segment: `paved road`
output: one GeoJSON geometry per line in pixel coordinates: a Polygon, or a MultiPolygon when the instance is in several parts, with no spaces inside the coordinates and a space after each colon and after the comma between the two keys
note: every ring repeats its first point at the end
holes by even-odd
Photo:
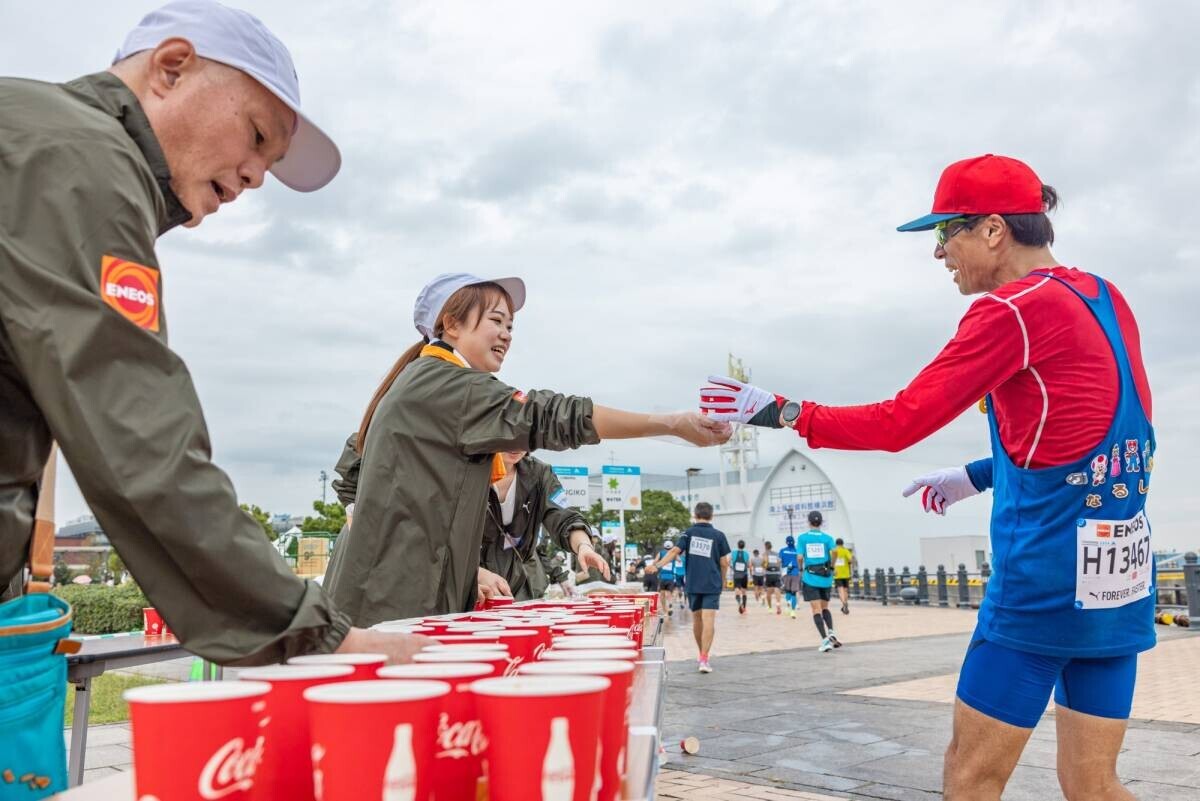
{"type": "MultiPolygon", "coordinates": [[[[665,728],[669,760],[660,793],[660,799],[777,798],[940,799],[941,761],[949,737],[954,679],[973,624],[973,612],[857,604],[848,619],[835,612],[839,633],[848,645],[829,654],[816,653],[817,636],[810,618],[793,620],[754,606],[741,618],[729,598],[719,617],[713,675],[696,674],[689,616],[677,612],[667,636],[670,669],[665,728]],[[690,734],[702,740],[697,756],[682,755],[677,742],[690,734]],[[774,794],[773,790],[794,791],[797,795],[774,794]]],[[[1138,704],[1159,718],[1133,720],[1117,768],[1130,790],[1143,801],[1200,799],[1200,695],[1195,684],[1200,662],[1200,633],[1159,627],[1162,645],[1142,661],[1138,704]]],[[[1039,723],[1004,798],[1044,800],[1062,798],[1053,768],[1055,761],[1053,712],[1039,723]]]]}

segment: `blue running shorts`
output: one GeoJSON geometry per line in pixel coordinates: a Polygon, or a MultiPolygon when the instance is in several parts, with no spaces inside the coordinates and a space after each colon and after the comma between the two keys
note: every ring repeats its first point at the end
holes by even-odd
{"type": "Polygon", "coordinates": [[[1045,710],[1052,688],[1056,705],[1086,714],[1113,719],[1129,718],[1136,677],[1137,654],[1103,658],[1079,658],[1048,656],[1017,650],[982,639],[976,632],[965,656],[957,688],[957,697],[969,706],[991,717],[1018,727],[1034,728],[1045,710]]]}

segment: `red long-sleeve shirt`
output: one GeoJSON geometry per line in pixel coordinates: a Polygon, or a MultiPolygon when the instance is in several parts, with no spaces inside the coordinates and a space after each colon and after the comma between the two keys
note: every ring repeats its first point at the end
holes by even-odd
{"type": "MultiPolygon", "coordinates": [[[[900,451],[931,435],[991,391],[1003,446],[1018,467],[1037,468],[1071,463],[1094,450],[1108,432],[1117,403],[1119,388],[1115,358],[1099,324],[1084,303],[1049,274],[1063,278],[1088,297],[1096,297],[1099,289],[1093,276],[1073,268],[1039,270],[982,296],[971,305],[952,340],[893,400],[862,406],[831,407],[805,401],[796,428],[812,448],[826,447],[850,450],[900,451]]],[[[1133,370],[1138,396],[1149,420],[1151,413],[1151,395],[1142,360],[1138,326],[1123,296],[1106,281],[1133,370]]]]}

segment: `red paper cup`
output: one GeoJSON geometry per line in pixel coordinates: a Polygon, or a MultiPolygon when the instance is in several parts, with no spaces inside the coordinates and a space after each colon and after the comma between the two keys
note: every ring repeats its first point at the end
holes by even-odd
{"type": "Polygon", "coordinates": [[[165,622],[154,607],[143,608],[144,633],[149,636],[169,636],[171,633],[165,622]]]}
{"type": "Polygon", "coordinates": [[[472,643],[488,642],[497,643],[501,640],[497,634],[504,629],[497,629],[488,631],[460,634],[444,633],[431,635],[431,639],[444,644],[463,642],[472,643]]]}
{"type": "Polygon", "coordinates": [[[250,681],[221,681],[154,685],[130,689],[123,694],[130,707],[137,798],[153,797],[159,801],[193,801],[198,798],[244,801],[250,800],[257,770],[264,754],[269,684],[250,681]]]}
{"type": "Polygon", "coordinates": [[[387,663],[388,657],[383,654],[361,653],[351,653],[339,654],[316,654],[293,657],[288,660],[288,665],[313,666],[340,665],[351,665],[356,670],[351,680],[358,681],[370,680],[376,678],[376,670],[387,663]]]}
{"type": "Polygon", "coordinates": [[[486,598],[484,602],[484,608],[488,610],[500,607],[504,607],[512,605],[515,599],[511,597],[503,596],[494,596],[496,597],[486,598]]]}
{"type": "Polygon", "coordinates": [[[501,630],[505,627],[503,622],[499,621],[483,622],[478,622],[471,621],[467,622],[455,622],[448,625],[444,633],[449,634],[471,634],[477,632],[484,632],[501,630]]]}
{"type": "Polygon", "coordinates": [[[541,661],[596,661],[621,660],[636,662],[641,660],[639,652],[635,648],[593,649],[564,650],[552,648],[541,655],[541,661]]]}
{"type": "Polygon", "coordinates": [[[546,621],[530,620],[525,620],[515,621],[507,627],[519,630],[531,630],[536,632],[538,645],[535,649],[535,660],[540,654],[540,653],[551,646],[553,641],[552,624],[546,621]]]}
{"type": "Polygon", "coordinates": [[[475,696],[466,689],[474,680],[492,675],[493,665],[477,662],[408,664],[381,668],[379,674],[381,679],[414,680],[437,680],[449,682],[454,689],[443,699],[436,728],[431,734],[434,741],[433,798],[438,799],[475,801],[482,776],[487,742],[477,714],[475,696]]]}
{"type": "Polygon", "coordinates": [[[618,627],[588,624],[579,626],[567,626],[562,628],[560,636],[572,636],[579,635],[602,636],[606,635],[621,636],[632,639],[629,635],[629,628],[625,627],[618,627]]]}
{"type": "Polygon", "coordinates": [[[528,629],[504,629],[499,631],[478,633],[474,636],[490,640],[494,637],[494,641],[508,645],[510,658],[515,660],[506,675],[512,675],[517,665],[534,661],[546,647],[537,631],[528,629]]]}
{"type": "Polygon", "coordinates": [[[244,669],[237,674],[240,681],[260,681],[270,686],[267,702],[268,723],[265,728],[266,746],[251,795],[252,799],[302,799],[308,801],[314,797],[310,757],[311,739],[307,709],[302,695],[306,689],[323,684],[350,680],[356,670],[350,665],[301,666],[296,664],[244,669]]]}
{"type": "Polygon", "coordinates": [[[415,634],[428,635],[434,633],[434,627],[421,624],[381,623],[371,627],[371,630],[385,633],[406,634],[415,634]]]}
{"type": "Polygon", "coordinates": [[[590,801],[597,782],[597,757],[604,694],[611,684],[608,678],[596,676],[530,676],[483,679],[471,685],[485,733],[489,740],[488,763],[490,801],[590,801]]]}
{"type": "Polygon", "coordinates": [[[518,669],[518,675],[539,678],[551,676],[603,676],[611,680],[610,688],[604,693],[601,714],[599,767],[600,789],[595,801],[616,801],[625,767],[625,751],[628,738],[628,710],[631,698],[634,666],[631,662],[623,660],[595,661],[580,661],[546,662],[524,665],[518,669]]]}
{"type": "Polygon", "coordinates": [[[568,636],[556,637],[553,643],[553,649],[558,650],[575,649],[618,648],[625,648],[639,651],[636,643],[626,637],[614,636],[568,636]]]}
{"type": "Polygon", "coordinates": [[[477,662],[489,664],[493,669],[493,676],[502,676],[511,670],[515,670],[515,664],[507,652],[465,649],[457,653],[428,653],[423,651],[413,656],[413,663],[420,664],[477,662]]]}
{"type": "Polygon", "coordinates": [[[434,740],[426,735],[435,729],[443,699],[451,690],[450,684],[438,681],[416,681],[375,680],[338,683],[311,688],[304,692],[311,724],[313,780],[317,797],[325,801],[360,801],[367,798],[398,799],[429,799],[433,788],[434,740]]]}
{"type": "Polygon", "coordinates": [[[467,642],[441,643],[422,647],[422,653],[457,653],[473,651],[496,652],[508,656],[508,648],[506,644],[485,641],[476,643],[467,642]]]}

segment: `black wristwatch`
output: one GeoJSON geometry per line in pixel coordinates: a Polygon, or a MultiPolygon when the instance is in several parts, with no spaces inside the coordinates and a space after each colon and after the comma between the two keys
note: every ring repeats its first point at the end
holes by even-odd
{"type": "Polygon", "coordinates": [[[780,411],[780,417],[781,427],[789,428],[793,428],[801,413],[801,405],[794,401],[787,401],[782,407],[780,411]]]}

